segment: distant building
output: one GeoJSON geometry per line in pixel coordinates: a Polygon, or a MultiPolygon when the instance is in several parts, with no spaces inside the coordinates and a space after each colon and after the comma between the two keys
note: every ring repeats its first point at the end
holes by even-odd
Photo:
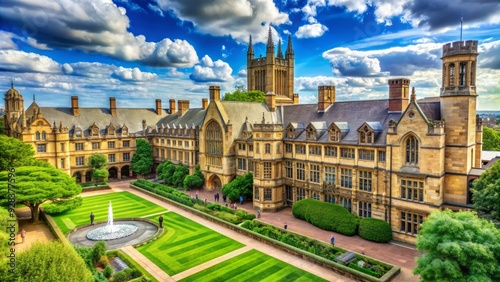
{"type": "Polygon", "coordinates": [[[418,100],[415,89],[410,90],[410,80],[405,78],[389,79],[388,100],[336,101],[335,86],[327,85],[318,87],[318,102],[314,104],[297,104],[298,95],[293,93],[293,50],[290,38],[285,57],[281,53],[281,43],[275,57],[273,40],[269,34],[266,57],[255,59],[251,42],[247,53],[249,90],[262,90],[266,92],[266,103],[221,101],[219,86],[209,87],[209,99],[202,100],[202,108],[190,109],[188,100],[180,100],[176,111],[175,101],[170,100],[170,109],[163,109],[160,100],[156,100],[156,107],[151,109],[116,109],[115,98],[111,98],[109,108],[78,108],[78,97],[72,97],[71,108],[45,108],[33,103],[25,111],[21,94],[12,87],[5,95],[6,105],[6,133],[33,145],[37,152],[37,158],[45,160],[72,175],[82,182],[90,181],[90,170],[86,160],[94,151],[108,155],[111,178],[131,177],[130,164],[137,138],[145,138],[151,143],[156,165],[167,159],[189,166],[192,171],[198,163],[205,177],[205,189],[219,191],[222,185],[229,183],[235,176],[254,172],[253,207],[260,210],[277,211],[307,197],[339,204],[359,216],[377,218],[390,222],[396,239],[414,244],[419,226],[432,210],[448,208],[456,210],[472,207],[469,183],[481,173],[482,120],[476,117],[476,73],[477,41],[455,42],[444,45],[442,60],[442,86],[440,96],[418,100]]]}

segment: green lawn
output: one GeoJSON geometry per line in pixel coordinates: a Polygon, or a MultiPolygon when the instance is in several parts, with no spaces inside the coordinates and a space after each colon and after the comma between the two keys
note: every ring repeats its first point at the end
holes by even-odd
{"type": "Polygon", "coordinates": [[[109,202],[112,201],[113,213],[113,218],[116,219],[121,218],[140,217],[166,211],[166,209],[148,201],[143,199],[140,197],[128,192],[116,192],[96,196],[84,197],[82,206],[63,214],[53,216],[54,220],[64,234],[76,227],[90,223],[90,213],[93,212],[95,216],[95,222],[106,221],[108,217],[108,212],[109,202]]]}
{"type": "Polygon", "coordinates": [[[137,250],[140,252],[164,271],[171,276],[208,261],[240,248],[245,245],[218,233],[193,221],[173,212],[169,212],[164,215],[164,221],[165,233],[158,239],[146,245],[138,247],[137,250]]]}
{"type": "Polygon", "coordinates": [[[185,278],[179,281],[185,282],[190,281],[223,281],[227,282],[233,281],[238,282],[249,281],[247,282],[266,281],[327,281],[317,276],[265,254],[256,250],[251,250],[240,255],[225,261],[185,278]]]}

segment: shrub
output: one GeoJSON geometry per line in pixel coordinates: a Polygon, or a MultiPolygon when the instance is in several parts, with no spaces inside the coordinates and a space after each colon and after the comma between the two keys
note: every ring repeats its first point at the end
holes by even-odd
{"type": "Polygon", "coordinates": [[[364,273],[369,275],[372,276],[379,278],[382,276],[381,274],[373,271],[371,269],[360,267],[354,262],[351,262],[348,266],[348,267],[364,273]]]}
{"type": "Polygon", "coordinates": [[[221,219],[229,222],[233,224],[240,224],[243,220],[239,217],[231,213],[217,211],[213,213],[213,215],[221,219]]]}
{"type": "Polygon", "coordinates": [[[253,214],[248,214],[248,212],[244,210],[241,210],[241,209],[236,212],[236,215],[244,220],[252,220],[256,218],[257,217],[253,214]]]}
{"type": "Polygon", "coordinates": [[[107,256],[105,255],[103,255],[103,257],[102,255],[97,263],[97,265],[103,268],[106,268],[104,267],[109,266],[109,261],[107,256]]]}
{"type": "Polygon", "coordinates": [[[356,234],[359,223],[359,218],[348,211],[342,206],[308,198],[298,201],[293,205],[292,210],[293,215],[299,219],[303,219],[316,226],[322,229],[334,231],[342,234],[351,236],[356,234]]]}
{"type": "Polygon", "coordinates": [[[101,257],[106,255],[107,246],[105,242],[103,241],[99,241],[92,247],[91,254],[92,252],[91,258],[92,256],[92,262],[95,263],[100,262],[98,261],[102,258],[101,257]]]}
{"type": "Polygon", "coordinates": [[[82,205],[82,198],[80,197],[75,197],[67,200],[54,202],[43,204],[43,207],[46,212],[47,213],[52,215],[54,214],[58,214],[66,212],[78,207],[82,205]]]}
{"type": "Polygon", "coordinates": [[[389,242],[392,238],[392,230],[389,223],[382,220],[371,218],[364,218],[360,220],[359,229],[359,235],[363,238],[370,241],[379,242],[389,242]]]}
{"type": "Polygon", "coordinates": [[[103,274],[106,278],[110,278],[111,277],[113,273],[113,269],[109,266],[111,265],[107,265],[102,272],[103,274]]]}

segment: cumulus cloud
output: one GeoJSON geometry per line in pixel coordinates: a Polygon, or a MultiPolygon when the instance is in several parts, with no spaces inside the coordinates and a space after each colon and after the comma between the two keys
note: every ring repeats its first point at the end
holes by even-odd
{"type": "Polygon", "coordinates": [[[49,57],[33,53],[27,53],[22,51],[12,50],[0,50],[0,70],[6,71],[19,72],[30,72],[53,73],[59,73],[61,69],[60,65],[49,57]]]}
{"type": "Polygon", "coordinates": [[[113,77],[117,78],[121,80],[132,81],[147,81],[152,80],[157,78],[157,75],[153,73],[146,72],[142,72],[138,67],[132,68],[134,69],[129,68],[120,67],[113,71],[113,77]]]}
{"type": "Polygon", "coordinates": [[[319,23],[315,23],[313,24],[307,24],[299,27],[297,32],[294,34],[299,38],[310,38],[321,37],[328,29],[327,27],[319,23]]]}
{"type": "Polygon", "coordinates": [[[275,4],[272,0],[213,0],[209,1],[189,0],[157,0],[159,7],[166,12],[172,12],[179,18],[184,21],[189,21],[196,27],[199,32],[210,34],[216,36],[230,36],[239,42],[247,42],[250,33],[254,42],[266,42],[267,38],[267,28],[263,28],[263,26],[267,27],[271,24],[276,25],[286,24],[291,23],[287,14],[279,11],[275,4]]]}
{"type": "Polygon", "coordinates": [[[13,34],[13,33],[1,30],[0,31],[0,49],[16,49],[19,47],[14,42],[12,39],[17,37],[17,35],[13,34]]]}
{"type": "Polygon", "coordinates": [[[196,82],[228,82],[233,80],[232,73],[232,69],[228,63],[218,60],[214,62],[207,54],[200,60],[199,64],[195,65],[193,72],[190,76],[190,79],[196,82]]]}
{"type": "Polygon", "coordinates": [[[480,56],[478,57],[479,65],[483,68],[500,69],[500,56],[499,58],[500,50],[500,40],[496,40],[498,41],[492,41],[484,43],[480,45],[479,46],[479,50],[480,56]]]}
{"type": "Polygon", "coordinates": [[[13,3],[6,1],[0,2],[0,16],[5,24],[15,28],[22,28],[25,34],[27,34],[34,47],[51,48],[77,48],[87,52],[94,52],[124,60],[135,61],[148,65],[164,67],[192,67],[198,60],[196,52],[192,46],[185,40],[173,40],[166,38],[158,42],[148,42],[143,35],[135,35],[128,31],[130,22],[125,9],[116,5],[110,0],[90,0],[86,1],[70,0],[55,0],[53,1],[40,1],[36,2],[30,1],[13,3]]]}

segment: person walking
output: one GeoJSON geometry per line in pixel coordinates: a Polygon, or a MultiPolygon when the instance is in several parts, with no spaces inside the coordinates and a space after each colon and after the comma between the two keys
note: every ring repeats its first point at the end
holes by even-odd
{"type": "Polygon", "coordinates": [[[257,218],[260,218],[261,214],[260,210],[257,210],[257,218]]]}
{"type": "Polygon", "coordinates": [[[222,195],[224,203],[226,203],[227,197],[225,194],[222,195]]]}
{"type": "Polygon", "coordinates": [[[163,228],[163,220],[164,220],[162,215],[161,214],[158,220],[159,222],[159,227],[162,228],[163,228]]]}
{"type": "Polygon", "coordinates": [[[23,228],[21,232],[22,243],[24,243],[26,235],[26,232],[23,228]]]}
{"type": "Polygon", "coordinates": [[[237,203],[235,201],[234,206],[235,212],[237,209],[237,203]]]}
{"type": "Polygon", "coordinates": [[[196,199],[198,199],[198,194],[199,190],[196,190],[196,194],[195,195],[196,199]]]}
{"type": "Polygon", "coordinates": [[[288,227],[286,222],[284,225],[284,229],[287,230],[287,226],[288,227]]]}
{"type": "Polygon", "coordinates": [[[91,212],[90,217],[91,226],[92,225],[94,225],[94,220],[95,216],[94,216],[93,212],[91,212]]]}
{"type": "Polygon", "coordinates": [[[335,239],[333,235],[331,235],[330,241],[333,247],[335,245],[334,242],[335,244],[335,239]]]}
{"type": "Polygon", "coordinates": [[[243,197],[241,194],[240,196],[240,204],[241,206],[243,201],[243,197]]]}

